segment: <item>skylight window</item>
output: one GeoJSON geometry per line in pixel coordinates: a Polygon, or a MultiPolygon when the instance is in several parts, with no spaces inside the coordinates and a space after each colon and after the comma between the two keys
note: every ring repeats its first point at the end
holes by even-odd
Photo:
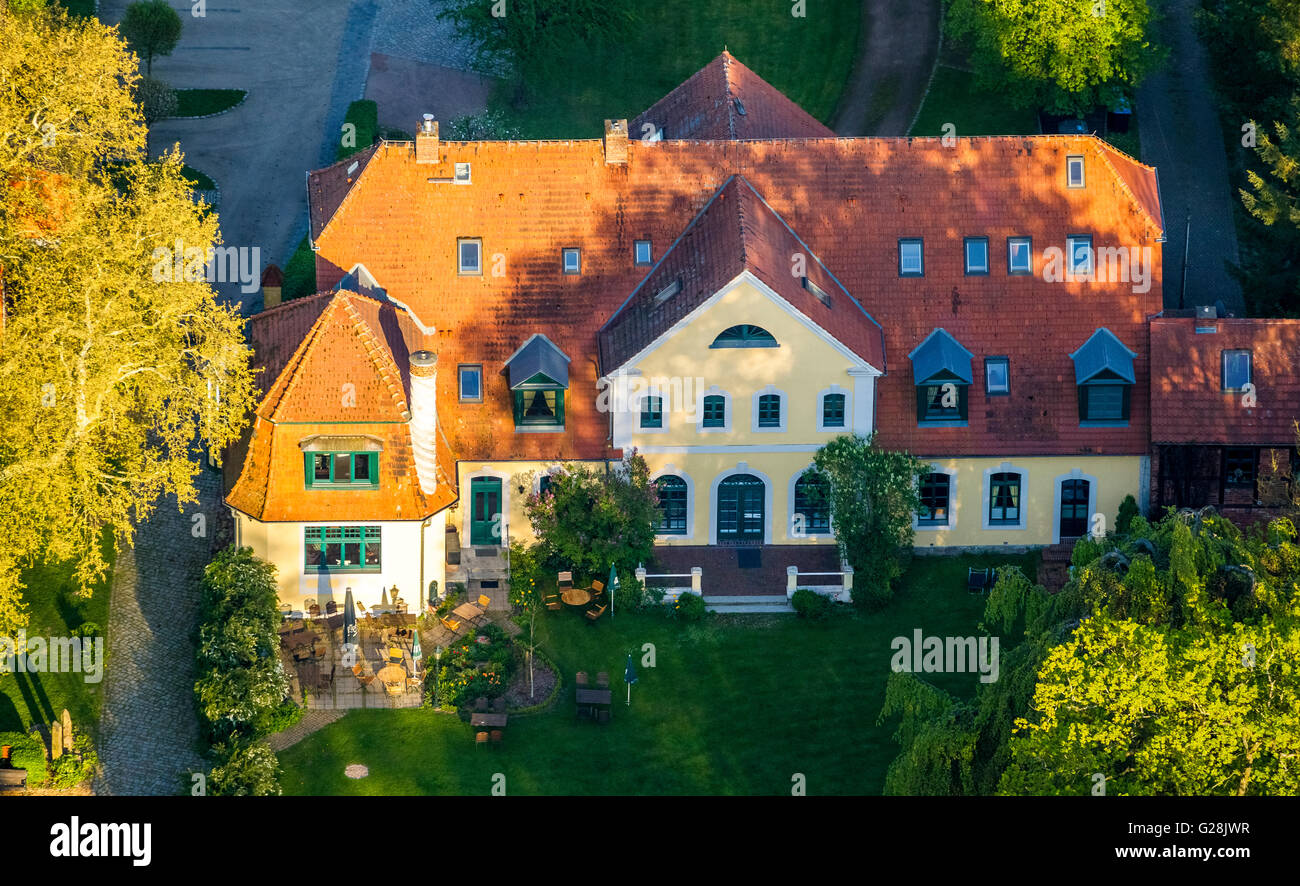
{"type": "Polygon", "coordinates": [[[463,275],[482,275],[481,257],[482,245],[481,240],[463,238],[458,240],[458,274],[463,275]]]}
{"type": "Polygon", "coordinates": [[[1068,187],[1073,188],[1083,188],[1085,185],[1084,170],[1084,156],[1072,155],[1067,157],[1067,175],[1068,187]]]}
{"type": "Polygon", "coordinates": [[[989,271],[988,250],[988,239],[984,237],[972,237],[964,239],[965,263],[965,274],[970,275],[987,275],[989,271]]]}
{"type": "Polygon", "coordinates": [[[1032,240],[1028,237],[1009,237],[1007,241],[1008,245],[1008,275],[1025,275],[1032,274],[1032,240]]]}
{"type": "Polygon", "coordinates": [[[899,260],[899,276],[923,276],[923,241],[918,238],[907,238],[898,240],[899,260]]]}
{"type": "Polygon", "coordinates": [[[454,182],[457,184],[471,184],[471,164],[467,162],[455,162],[454,182]]]}
{"type": "Polygon", "coordinates": [[[652,263],[651,240],[637,240],[634,244],[634,263],[637,265],[648,265],[652,263]]]}
{"type": "Polygon", "coordinates": [[[803,287],[819,299],[824,304],[829,308],[832,306],[831,295],[805,275],[802,279],[803,287]]]}
{"type": "Polygon", "coordinates": [[[1222,355],[1222,390],[1226,392],[1240,392],[1252,381],[1252,352],[1248,350],[1223,350],[1222,355]]]}
{"type": "Polygon", "coordinates": [[[677,278],[658,292],[655,296],[653,302],[653,306],[658,306],[675,296],[682,290],[681,278],[677,278]]]}
{"type": "Polygon", "coordinates": [[[564,248],[562,252],[563,270],[565,274],[579,274],[581,271],[581,260],[580,249],[576,248],[564,248]]]}

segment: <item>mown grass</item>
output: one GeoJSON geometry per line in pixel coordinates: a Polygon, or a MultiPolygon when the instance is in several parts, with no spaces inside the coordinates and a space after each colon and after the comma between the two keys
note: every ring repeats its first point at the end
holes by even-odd
{"type": "Polygon", "coordinates": [[[177,89],[177,109],[173,116],[177,118],[205,116],[227,110],[239,104],[247,94],[245,90],[237,89],[177,89]]]}
{"type": "Polygon", "coordinates": [[[909,135],[917,137],[938,137],[949,133],[944,127],[950,123],[954,128],[951,134],[957,137],[988,135],[1029,135],[1038,133],[1037,117],[1032,110],[1014,108],[999,94],[978,89],[975,77],[969,72],[941,64],[936,71],[928,93],[909,135]]]}
{"type": "Polygon", "coordinates": [[[718,55],[725,49],[820,121],[830,119],[851,72],[860,24],[861,3],[856,0],[820,0],[804,4],[805,17],[795,18],[790,0],[709,0],[640,0],[635,5],[636,19],[628,38],[610,42],[595,41],[568,47],[540,61],[529,74],[522,92],[515,83],[506,83],[493,95],[492,104],[504,112],[509,125],[519,128],[524,138],[588,138],[602,135],[604,118],[635,117],[718,55]]]}
{"type": "MultiPolygon", "coordinates": [[[[880,794],[886,768],[897,753],[892,723],[878,724],[895,636],[967,636],[977,634],[984,598],[965,591],[967,567],[1013,563],[1036,574],[1037,554],[917,558],[905,577],[903,590],[885,610],[874,613],[847,611],[819,624],[790,616],[715,616],[697,624],[677,624],[656,613],[624,613],[590,626],[572,612],[546,613],[539,626],[540,641],[566,681],[556,706],[542,714],[511,718],[503,749],[477,749],[471,727],[457,717],[424,710],[359,710],[281,753],[285,793],[315,795],[489,794],[495,773],[505,774],[507,793],[560,795],[675,794],[788,795],[796,772],[805,776],[809,794],[880,794]],[[610,671],[615,698],[612,723],[606,726],[575,720],[571,681],[577,670],[610,671]],[[623,667],[627,653],[634,653],[639,677],[627,706],[623,667]],[[352,762],[368,766],[369,777],[349,780],[343,771],[352,762]],[[656,667],[640,666],[646,643],[654,645],[656,667]]],[[[927,674],[935,684],[965,698],[975,691],[977,674],[927,674]]]]}

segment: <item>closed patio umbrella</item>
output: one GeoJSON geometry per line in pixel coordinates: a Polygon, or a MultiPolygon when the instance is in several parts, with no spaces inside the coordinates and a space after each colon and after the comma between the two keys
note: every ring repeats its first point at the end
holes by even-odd
{"type": "Polygon", "coordinates": [[[418,674],[419,664],[422,657],[422,650],[419,636],[418,627],[412,630],[412,659],[413,675],[418,674]]]}
{"type": "Polygon", "coordinates": [[[615,566],[612,565],[608,584],[609,590],[609,603],[611,620],[614,616],[614,603],[615,593],[619,587],[619,578],[615,566]]]}
{"type": "Polygon", "coordinates": [[[631,685],[637,682],[637,676],[633,661],[632,655],[629,653],[626,660],[624,680],[628,687],[627,705],[630,706],[630,691],[631,685]]]}
{"type": "Polygon", "coordinates": [[[356,622],[355,606],[351,589],[347,587],[345,595],[342,630],[344,662],[349,667],[356,661],[359,639],[359,634],[356,622]]]}

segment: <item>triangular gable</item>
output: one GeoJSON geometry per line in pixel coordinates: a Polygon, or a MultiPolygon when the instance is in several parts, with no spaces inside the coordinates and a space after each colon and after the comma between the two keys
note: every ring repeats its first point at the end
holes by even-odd
{"type": "Polygon", "coordinates": [[[884,371],[883,330],[742,175],[730,176],[601,329],[599,339],[603,372],[612,372],[638,354],[746,271],[792,308],[811,320],[820,330],[874,368],[884,371]],[[803,278],[791,275],[791,255],[803,255],[805,265],[803,278]]]}
{"type": "Polygon", "coordinates": [[[567,389],[569,385],[569,358],[546,335],[534,334],[506,362],[510,387],[514,390],[527,388],[550,387],[558,386],[567,389]]]}
{"type": "Polygon", "coordinates": [[[1096,330],[1083,346],[1070,355],[1075,364],[1076,384],[1083,384],[1096,380],[1117,379],[1134,385],[1136,381],[1132,360],[1138,355],[1129,349],[1107,328],[1103,327],[1096,330]]]}
{"type": "Polygon", "coordinates": [[[912,362],[914,382],[918,386],[931,381],[959,381],[965,384],[971,384],[973,379],[971,364],[974,355],[942,328],[935,328],[908,356],[912,362]]]}
{"type": "Polygon", "coordinates": [[[402,381],[402,374],[388,349],[363,318],[347,293],[338,293],[322,313],[271,388],[258,410],[259,416],[277,422],[407,421],[410,417],[402,381]]]}

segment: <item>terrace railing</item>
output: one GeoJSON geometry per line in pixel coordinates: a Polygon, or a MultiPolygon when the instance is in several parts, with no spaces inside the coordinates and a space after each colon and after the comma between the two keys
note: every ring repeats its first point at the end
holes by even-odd
{"type": "Polygon", "coordinates": [[[787,599],[791,599],[797,589],[808,589],[833,598],[841,602],[850,602],[853,583],[853,568],[845,563],[839,572],[800,572],[797,567],[792,565],[787,567],[787,599]]]}

